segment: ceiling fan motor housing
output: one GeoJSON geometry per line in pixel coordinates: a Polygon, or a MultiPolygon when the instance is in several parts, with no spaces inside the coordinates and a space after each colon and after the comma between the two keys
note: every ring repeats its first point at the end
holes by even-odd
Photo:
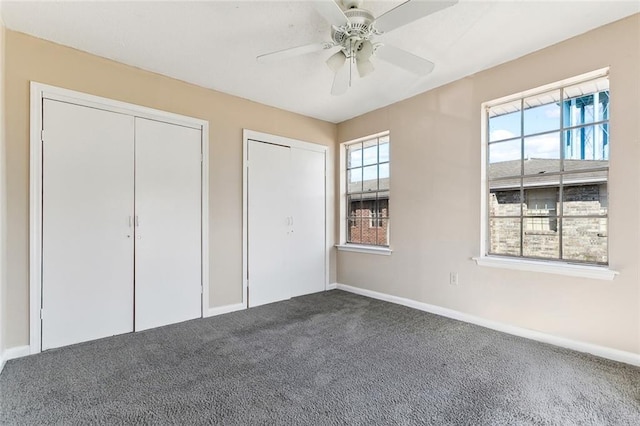
{"type": "Polygon", "coordinates": [[[359,8],[362,4],[363,1],[361,0],[342,0],[342,2],[343,6],[347,9],[355,8],[359,8]]]}
{"type": "Polygon", "coordinates": [[[343,26],[339,28],[333,27],[332,32],[332,38],[335,43],[344,47],[347,47],[349,39],[353,39],[357,41],[367,40],[372,34],[373,29],[372,24],[376,18],[368,11],[363,9],[351,8],[343,12],[349,20],[349,24],[343,26]]]}

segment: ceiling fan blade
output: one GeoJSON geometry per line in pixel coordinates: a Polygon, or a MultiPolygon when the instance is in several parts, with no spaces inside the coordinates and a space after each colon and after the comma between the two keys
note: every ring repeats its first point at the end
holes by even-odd
{"type": "Polygon", "coordinates": [[[312,2],[316,9],[324,18],[328,22],[333,26],[340,27],[348,23],[348,19],[338,4],[333,0],[316,0],[312,2]]]}
{"type": "Polygon", "coordinates": [[[257,61],[261,63],[269,63],[315,52],[322,50],[330,49],[334,46],[330,43],[325,42],[321,43],[310,44],[282,50],[257,56],[257,61]]]}
{"type": "Polygon", "coordinates": [[[350,85],[351,70],[350,63],[346,62],[335,74],[331,92],[332,95],[337,96],[341,95],[345,93],[350,85]]]}
{"type": "Polygon", "coordinates": [[[432,72],[435,65],[430,61],[398,48],[386,45],[380,45],[376,50],[375,56],[383,60],[408,71],[420,75],[426,75],[432,72]]]}
{"type": "Polygon", "coordinates": [[[458,0],[441,1],[423,0],[408,0],[380,16],[374,21],[374,25],[377,30],[386,33],[416,20],[456,4],[458,0]]]}

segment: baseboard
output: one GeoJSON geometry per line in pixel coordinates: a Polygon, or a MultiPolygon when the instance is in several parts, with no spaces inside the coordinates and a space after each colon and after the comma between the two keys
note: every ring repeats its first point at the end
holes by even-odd
{"type": "Polygon", "coordinates": [[[20,346],[6,349],[0,356],[0,374],[3,369],[7,361],[25,356],[30,355],[30,346],[26,345],[24,346],[20,346]]]}
{"type": "Polygon", "coordinates": [[[209,317],[233,312],[246,309],[246,305],[240,303],[237,304],[227,305],[215,307],[209,309],[206,316],[209,317]]]}
{"type": "Polygon", "coordinates": [[[423,311],[473,324],[510,334],[577,351],[587,353],[612,360],[629,364],[640,367],[640,354],[633,353],[607,347],[561,337],[549,334],[490,320],[450,309],[428,304],[405,298],[337,283],[336,287],[341,290],[380,300],[402,305],[423,311]]]}
{"type": "Polygon", "coordinates": [[[326,286],[326,290],[328,291],[329,290],[333,290],[338,288],[338,284],[336,283],[331,283],[326,286]]]}

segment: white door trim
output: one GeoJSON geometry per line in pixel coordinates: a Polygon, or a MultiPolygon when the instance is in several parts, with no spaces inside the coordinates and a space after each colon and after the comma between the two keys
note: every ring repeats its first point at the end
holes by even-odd
{"type": "Polygon", "coordinates": [[[326,177],[327,163],[327,146],[322,145],[255,131],[247,129],[243,129],[243,199],[243,217],[242,240],[242,251],[243,255],[242,266],[242,306],[248,307],[248,216],[248,141],[252,140],[319,152],[325,153],[325,174],[324,178],[325,188],[325,251],[324,255],[325,267],[325,291],[328,287],[329,272],[328,257],[328,244],[327,219],[329,216],[327,198],[327,181],[326,177]]]}
{"type": "Polygon", "coordinates": [[[209,125],[208,121],[96,96],[31,81],[30,101],[30,165],[29,180],[30,190],[29,226],[30,232],[29,241],[30,245],[29,252],[30,332],[30,354],[41,353],[41,320],[40,316],[42,295],[42,154],[41,146],[42,136],[42,103],[45,98],[108,111],[199,129],[202,133],[201,199],[202,241],[201,251],[202,285],[201,317],[206,316],[209,310],[209,234],[208,230],[209,182],[209,125]]]}

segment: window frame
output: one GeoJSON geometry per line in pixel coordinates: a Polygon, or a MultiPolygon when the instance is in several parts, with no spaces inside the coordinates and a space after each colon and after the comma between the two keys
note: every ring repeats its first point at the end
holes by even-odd
{"type": "MultiPolygon", "coordinates": [[[[376,139],[379,145],[379,139],[385,137],[389,137],[389,151],[391,145],[391,137],[389,131],[384,131],[363,137],[343,142],[339,144],[339,157],[340,177],[339,181],[340,189],[339,193],[340,197],[339,202],[339,218],[340,243],[335,246],[340,251],[356,252],[383,255],[389,255],[392,253],[390,231],[390,213],[384,219],[388,219],[387,226],[387,245],[370,244],[348,241],[348,224],[351,218],[349,214],[348,196],[349,194],[347,146],[359,143],[362,143],[376,139]]],[[[389,164],[389,181],[390,183],[391,165],[391,153],[389,152],[389,160],[380,164],[379,153],[376,163],[372,164],[367,164],[366,166],[385,164],[389,164]]],[[[387,202],[389,211],[391,203],[390,198],[391,191],[389,186],[389,189],[374,191],[388,193],[389,197],[387,202]]],[[[381,220],[377,218],[369,217],[370,222],[381,220]]],[[[366,167],[363,162],[362,168],[366,167]]]]}
{"type": "MultiPolygon", "coordinates": [[[[490,101],[482,103],[481,109],[481,221],[480,256],[472,258],[478,265],[485,266],[530,271],[545,272],[563,275],[578,276],[600,279],[611,280],[619,273],[609,268],[611,261],[607,242],[607,256],[608,264],[599,264],[561,259],[548,259],[536,258],[521,256],[513,256],[497,254],[490,254],[489,210],[491,193],[489,187],[488,169],[489,165],[488,151],[489,141],[489,108],[570,86],[609,76],[609,67],[521,92],[490,101]]],[[[561,122],[557,131],[562,135],[566,126],[561,122]]]]}

